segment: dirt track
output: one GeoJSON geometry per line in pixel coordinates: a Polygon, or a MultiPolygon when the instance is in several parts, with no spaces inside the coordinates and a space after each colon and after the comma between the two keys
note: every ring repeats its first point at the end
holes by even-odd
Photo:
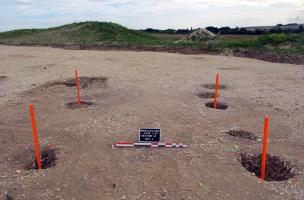
{"type": "Polygon", "coordinates": [[[204,55],[188,55],[148,52],[67,50],[38,47],[16,47],[0,46],[0,142],[0,198],[9,197],[16,199],[182,199],[304,199],[304,112],[304,65],[277,64],[253,59],[204,55]],[[233,129],[240,129],[252,132],[261,140],[262,136],[264,115],[269,115],[270,121],[269,144],[269,152],[292,162],[296,169],[294,178],[280,182],[267,182],[261,181],[242,167],[240,160],[240,152],[255,152],[260,150],[262,145],[260,140],[256,141],[233,137],[224,132],[233,129]],[[36,172],[23,169],[33,147],[28,108],[29,102],[35,104],[38,130],[41,147],[45,148],[50,147],[56,149],[58,159],[56,166],[36,172]],[[111,148],[113,143],[120,140],[136,140],[138,129],[142,127],[161,127],[163,141],[184,142],[190,146],[185,149],[127,149],[111,148]],[[53,83],[74,77],[74,65],[78,68],[79,75],[89,77],[106,77],[105,82],[94,82],[82,89],[82,100],[93,102],[92,107],[69,110],[65,104],[76,100],[76,88],[53,83]],[[203,91],[210,92],[214,90],[204,88],[203,84],[214,83],[216,73],[220,73],[220,83],[226,85],[226,89],[220,90],[218,100],[229,105],[228,110],[219,110],[215,112],[204,105],[211,99],[201,99],[196,95],[203,91]]]}

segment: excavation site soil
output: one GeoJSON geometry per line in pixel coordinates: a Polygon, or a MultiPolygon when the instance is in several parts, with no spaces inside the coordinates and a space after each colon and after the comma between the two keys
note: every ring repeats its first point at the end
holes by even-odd
{"type": "Polygon", "coordinates": [[[245,58],[205,55],[186,55],[170,53],[152,52],[67,50],[42,47],[24,47],[0,46],[0,199],[92,199],[115,200],[123,199],[156,200],[160,199],[179,200],[230,199],[239,200],[248,199],[297,200],[304,199],[304,72],[304,65],[281,64],[245,58]],[[120,148],[112,145],[119,141],[137,141],[139,128],[161,128],[161,142],[185,143],[188,148],[120,148]],[[265,181],[259,179],[260,173],[264,118],[269,115],[268,151],[265,181]],[[43,169],[37,171],[31,121],[28,104],[34,104],[36,122],[43,169]],[[220,76],[219,80],[220,86],[217,98],[217,110],[214,111],[213,97],[216,73],[220,76]],[[81,107],[77,102],[77,90],[74,71],[76,67],[78,71],[81,97],[81,107]]]}

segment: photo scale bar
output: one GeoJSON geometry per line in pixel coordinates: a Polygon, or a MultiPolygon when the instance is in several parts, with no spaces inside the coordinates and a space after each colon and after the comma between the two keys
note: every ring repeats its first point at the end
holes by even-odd
{"type": "Polygon", "coordinates": [[[156,143],[152,143],[134,142],[118,142],[114,144],[116,145],[114,146],[119,147],[144,147],[161,148],[186,148],[187,146],[186,144],[180,143],[162,143],[160,142],[156,143]]]}

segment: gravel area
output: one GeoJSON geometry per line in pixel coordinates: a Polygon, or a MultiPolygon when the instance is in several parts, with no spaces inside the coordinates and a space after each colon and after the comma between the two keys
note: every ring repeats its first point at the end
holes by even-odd
{"type": "Polygon", "coordinates": [[[225,56],[197,55],[184,55],[171,53],[118,51],[68,50],[43,47],[24,47],[0,46],[0,199],[103,199],[107,200],[118,199],[173,199],[179,200],[198,199],[232,199],[239,200],[248,199],[299,200],[304,199],[304,112],[304,65],[279,64],[251,59],[225,56]],[[267,114],[270,119],[268,153],[294,166],[294,177],[284,181],[262,181],[252,173],[246,170],[241,163],[241,153],[260,153],[262,146],[263,120],[267,114]],[[162,131],[162,142],[182,142],[188,145],[186,149],[113,148],[112,144],[118,141],[135,141],[138,137],[138,129],[148,127],[160,127],[162,131]],[[29,102],[35,105],[38,133],[41,149],[52,149],[52,162],[50,167],[40,170],[29,170],[25,167],[33,164],[34,148],[28,109],[29,102]],[[212,99],[199,98],[198,94],[215,90],[204,87],[208,84],[214,84],[217,72],[220,74],[220,84],[227,86],[219,91],[218,101],[228,105],[227,110],[214,110],[204,105],[212,99]],[[86,80],[85,87],[81,88],[82,101],[89,102],[90,106],[68,108],[77,100],[76,87],[70,83],[74,76],[76,66],[81,80],[86,80]],[[256,136],[257,140],[250,140],[226,134],[230,130],[241,130],[250,132],[256,136]]]}

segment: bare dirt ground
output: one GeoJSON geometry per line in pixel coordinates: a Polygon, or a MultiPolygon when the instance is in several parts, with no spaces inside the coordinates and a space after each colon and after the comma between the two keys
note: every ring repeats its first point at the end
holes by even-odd
{"type": "Polygon", "coordinates": [[[278,64],[244,58],[204,55],[189,55],[149,52],[67,50],[40,47],[24,47],[0,46],[0,138],[0,199],[7,199],[131,199],[168,199],[172,200],[205,199],[233,199],[237,200],[250,199],[304,199],[304,112],[304,65],[278,64]],[[241,163],[241,153],[260,152],[262,145],[263,120],[265,115],[269,115],[270,121],[268,149],[270,153],[292,163],[294,177],[285,181],[262,181],[243,167],[241,163]],[[112,148],[112,144],[120,140],[136,141],[140,127],[160,127],[162,131],[162,140],[169,142],[182,142],[188,145],[186,149],[112,148]],[[39,139],[41,148],[50,148],[55,150],[57,158],[55,166],[38,171],[25,169],[32,163],[34,149],[28,107],[29,103],[33,103],[35,107],[39,139]],[[216,73],[220,73],[220,83],[227,87],[219,91],[218,101],[228,104],[228,109],[215,112],[204,105],[212,100],[200,93],[214,91],[202,85],[214,83],[216,73]],[[77,66],[80,77],[95,77],[95,79],[79,79],[82,84],[82,100],[94,104],[81,109],[68,109],[67,104],[76,100],[76,88],[66,80],[74,77],[74,66],[77,66]],[[247,132],[241,132],[246,138],[234,137],[236,132],[225,133],[238,128],[247,132]],[[252,138],[248,131],[257,136],[252,138]]]}
{"type": "Polygon", "coordinates": [[[220,50],[212,49],[196,48],[186,47],[188,48],[180,47],[173,47],[149,46],[115,45],[107,45],[103,44],[97,45],[87,45],[65,44],[54,45],[46,44],[38,44],[14,42],[12,43],[0,43],[0,45],[22,46],[41,47],[47,47],[60,48],[72,50],[90,50],[113,51],[137,51],[144,52],[142,51],[155,52],[160,52],[177,53],[189,55],[203,55],[201,54],[210,55],[224,55],[250,58],[277,63],[281,63],[303,65],[304,63],[304,56],[300,54],[287,54],[275,53],[266,51],[246,50],[234,50],[234,51],[227,49],[220,50]]]}

